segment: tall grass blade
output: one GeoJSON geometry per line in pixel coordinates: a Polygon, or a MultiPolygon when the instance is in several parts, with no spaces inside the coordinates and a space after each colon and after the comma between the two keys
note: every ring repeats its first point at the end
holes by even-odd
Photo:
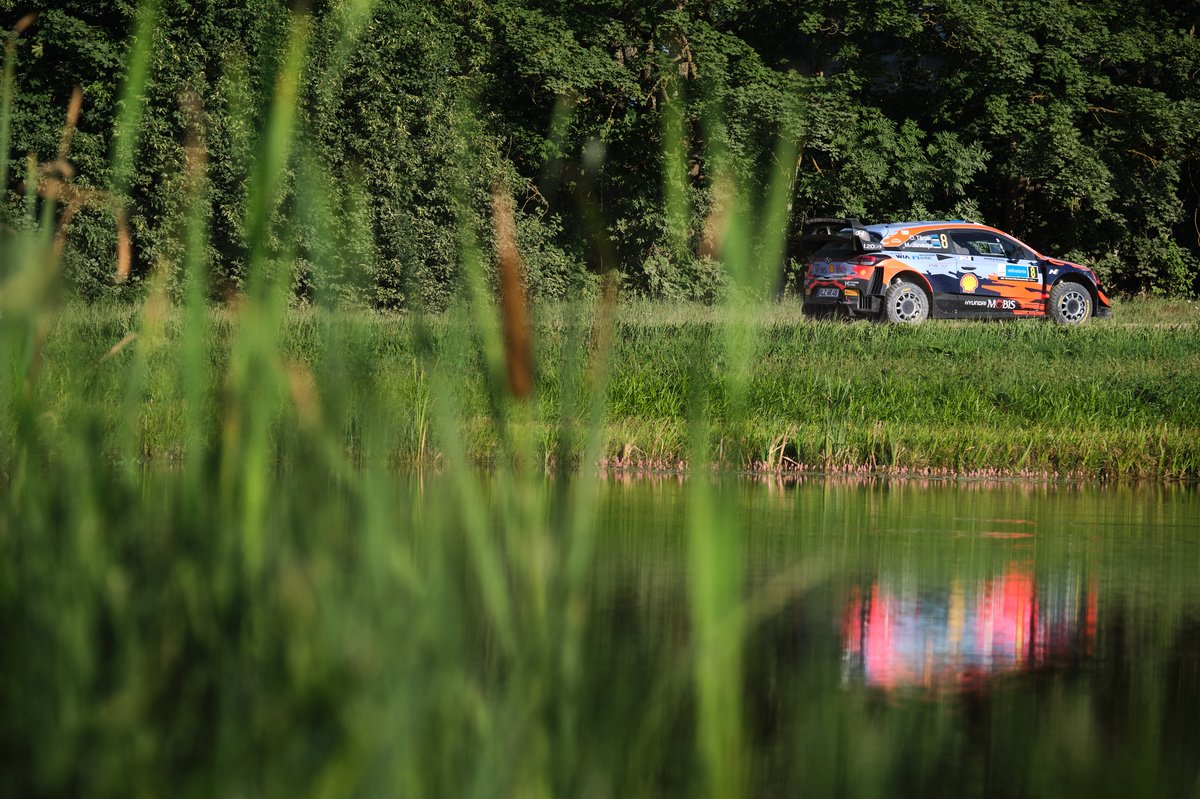
{"type": "Polygon", "coordinates": [[[157,26],[160,4],[160,0],[143,0],[137,8],[133,34],[130,40],[125,72],[120,94],[118,115],[114,128],[111,182],[113,192],[120,199],[125,193],[132,175],[135,154],[140,133],[145,101],[145,90],[149,76],[150,59],[157,26]]]}
{"type": "MultiPolygon", "coordinates": [[[[17,39],[36,19],[36,14],[28,14],[19,20],[6,37],[2,75],[0,85],[0,190],[7,194],[10,164],[11,132],[17,39]]],[[[0,279],[5,274],[0,270],[0,279]]]]}

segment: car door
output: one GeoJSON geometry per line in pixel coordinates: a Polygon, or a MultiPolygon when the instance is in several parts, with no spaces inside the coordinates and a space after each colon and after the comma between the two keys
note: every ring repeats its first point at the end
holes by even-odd
{"type": "MultiPolygon", "coordinates": [[[[931,229],[912,233],[899,248],[898,259],[925,276],[933,290],[935,316],[957,315],[959,304],[957,299],[958,289],[957,261],[948,229],[931,229]]],[[[901,230],[900,234],[908,234],[906,230],[901,230]]]]}
{"type": "Polygon", "coordinates": [[[1035,253],[1020,242],[1000,233],[999,237],[1005,249],[1007,259],[1002,276],[998,280],[1002,296],[1017,301],[1017,307],[1011,310],[1012,315],[1037,315],[1044,314],[1047,294],[1045,265],[1035,253]]]}
{"type": "Polygon", "coordinates": [[[958,275],[957,296],[961,314],[971,316],[1010,316],[1032,311],[1041,292],[1040,268],[1032,253],[1013,240],[986,229],[970,228],[952,230],[950,236],[956,251],[956,270],[958,275]]]}

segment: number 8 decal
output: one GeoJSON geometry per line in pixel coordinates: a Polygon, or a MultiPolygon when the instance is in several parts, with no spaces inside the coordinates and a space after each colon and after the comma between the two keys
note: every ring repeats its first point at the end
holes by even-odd
{"type": "Polygon", "coordinates": [[[940,246],[944,249],[948,249],[948,236],[943,232],[940,236],[940,246]]]}

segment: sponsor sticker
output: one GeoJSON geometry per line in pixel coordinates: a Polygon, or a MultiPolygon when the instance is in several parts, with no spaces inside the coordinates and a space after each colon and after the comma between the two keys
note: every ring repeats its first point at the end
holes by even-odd
{"type": "Polygon", "coordinates": [[[985,308],[991,310],[1001,310],[1010,311],[1019,309],[1019,304],[1016,300],[983,298],[964,299],[963,306],[970,307],[985,308]]]}
{"type": "Polygon", "coordinates": [[[979,287],[979,280],[974,274],[966,273],[960,277],[960,288],[965,293],[972,293],[979,287]]]}
{"type": "Polygon", "coordinates": [[[811,263],[810,272],[811,275],[817,277],[832,277],[852,275],[854,270],[853,265],[843,262],[833,262],[831,258],[824,261],[819,261],[811,263]]]}
{"type": "Polygon", "coordinates": [[[1038,281],[1038,270],[1036,266],[1027,266],[1010,264],[1005,267],[1004,277],[1008,279],[1027,281],[1038,281]]]}
{"type": "Polygon", "coordinates": [[[928,234],[916,234],[912,236],[905,242],[903,246],[929,249],[946,249],[948,246],[948,240],[945,234],[930,233],[928,234]]]}

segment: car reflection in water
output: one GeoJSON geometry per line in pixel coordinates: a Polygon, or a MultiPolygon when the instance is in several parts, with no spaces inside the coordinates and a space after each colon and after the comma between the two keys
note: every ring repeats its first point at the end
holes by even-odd
{"type": "Polygon", "coordinates": [[[1078,574],[1036,582],[1031,566],[1013,563],[995,578],[971,582],[955,580],[943,591],[916,590],[916,581],[895,585],[881,578],[864,590],[853,590],[842,625],[844,675],[847,680],[858,680],[879,688],[923,688],[941,690],[976,687],[990,677],[1074,663],[1091,652],[1097,617],[1097,593],[1095,584],[1085,584],[1078,574]]]}

